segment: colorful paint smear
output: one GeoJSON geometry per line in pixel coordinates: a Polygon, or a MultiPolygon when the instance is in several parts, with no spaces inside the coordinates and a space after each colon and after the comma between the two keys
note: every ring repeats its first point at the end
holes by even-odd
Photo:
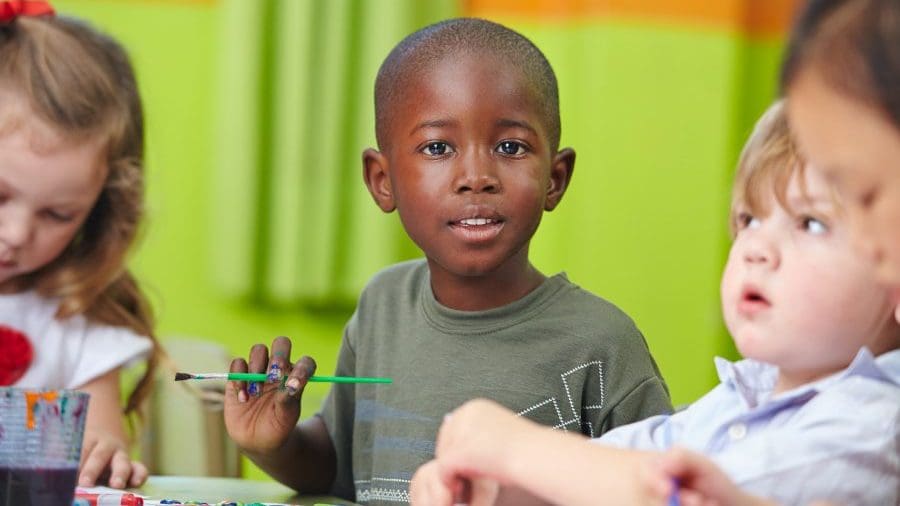
{"type": "Polygon", "coordinates": [[[35,426],[35,415],[40,409],[39,401],[43,400],[47,404],[55,402],[58,397],[57,391],[35,392],[26,391],[24,394],[26,401],[26,428],[29,430],[34,430],[35,426]]]}

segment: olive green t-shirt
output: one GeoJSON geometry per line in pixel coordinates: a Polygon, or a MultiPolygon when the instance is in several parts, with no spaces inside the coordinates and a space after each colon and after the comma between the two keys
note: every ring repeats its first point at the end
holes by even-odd
{"type": "Polygon", "coordinates": [[[441,305],[433,296],[427,264],[422,259],[394,265],[375,276],[362,293],[356,311],[345,328],[335,374],[393,377],[393,384],[334,384],[320,414],[326,423],[337,455],[337,472],[332,494],[366,504],[409,503],[409,481],[418,467],[433,457],[435,436],[445,414],[472,398],[489,398],[543,425],[596,437],[614,427],[672,411],[667,389],[643,337],[630,318],[615,306],[569,282],[564,273],[551,277],[523,298],[500,308],[473,312],[453,310],[441,305]]]}

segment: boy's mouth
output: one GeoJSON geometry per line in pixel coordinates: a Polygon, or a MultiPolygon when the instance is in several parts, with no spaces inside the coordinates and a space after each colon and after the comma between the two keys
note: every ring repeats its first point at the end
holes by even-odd
{"type": "Polygon", "coordinates": [[[450,223],[453,225],[467,227],[473,227],[491,225],[497,224],[502,221],[490,218],[467,218],[450,223]]]}
{"type": "Polygon", "coordinates": [[[772,304],[763,294],[759,289],[753,286],[745,286],[742,291],[738,303],[738,312],[745,316],[751,316],[759,312],[770,308],[772,304]]]}
{"type": "Polygon", "coordinates": [[[492,213],[484,213],[450,221],[448,224],[452,232],[458,237],[464,241],[473,243],[489,241],[497,236],[503,228],[505,222],[502,218],[492,213]]]}

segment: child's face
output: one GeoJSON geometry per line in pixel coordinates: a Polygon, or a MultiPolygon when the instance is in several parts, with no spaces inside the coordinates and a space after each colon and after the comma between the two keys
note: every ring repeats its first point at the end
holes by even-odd
{"type": "Polygon", "coordinates": [[[857,243],[876,262],[878,278],[893,285],[900,297],[900,130],[875,109],[835,91],[820,79],[813,68],[802,71],[789,91],[788,109],[791,123],[801,147],[813,166],[823,171],[842,195],[848,209],[857,243]]]}
{"type": "Polygon", "coordinates": [[[517,276],[528,264],[528,244],[540,222],[543,211],[553,209],[561,198],[573,169],[574,151],[552,152],[538,97],[519,70],[497,58],[456,55],[412,78],[392,108],[381,153],[369,150],[364,154],[367,186],[383,210],[397,209],[406,231],[429,259],[433,277],[444,275],[460,277],[484,276],[494,272],[517,276]]]}
{"type": "Polygon", "coordinates": [[[10,281],[19,276],[37,270],[55,259],[71,241],[85,220],[97,199],[105,180],[106,173],[99,142],[61,142],[56,133],[34,120],[26,120],[0,135],[0,291],[11,290],[10,281]]]}
{"type": "Polygon", "coordinates": [[[800,187],[799,176],[794,176],[787,189],[787,199],[791,212],[778,204],[773,192],[770,213],[766,216],[752,216],[749,211],[740,211],[739,228],[732,246],[721,284],[721,296],[725,321],[741,355],[780,366],[780,389],[791,388],[839,370],[848,364],[861,346],[866,345],[876,354],[898,347],[900,336],[888,290],[876,282],[872,265],[853,249],[845,219],[841,216],[831,195],[831,188],[817,171],[806,170],[806,192],[800,187]]]}

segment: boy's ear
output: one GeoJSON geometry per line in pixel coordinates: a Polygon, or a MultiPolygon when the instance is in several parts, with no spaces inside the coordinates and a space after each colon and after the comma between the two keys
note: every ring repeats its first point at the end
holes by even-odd
{"type": "Polygon", "coordinates": [[[573,175],[576,155],[575,151],[571,148],[564,148],[555,155],[551,163],[550,176],[544,209],[551,212],[559,203],[568,187],[573,175]]]}
{"type": "Polygon", "coordinates": [[[376,203],[383,212],[388,213],[392,212],[396,207],[394,200],[388,169],[388,165],[386,157],[378,151],[372,148],[366,148],[363,153],[363,176],[366,186],[376,203]]]}

